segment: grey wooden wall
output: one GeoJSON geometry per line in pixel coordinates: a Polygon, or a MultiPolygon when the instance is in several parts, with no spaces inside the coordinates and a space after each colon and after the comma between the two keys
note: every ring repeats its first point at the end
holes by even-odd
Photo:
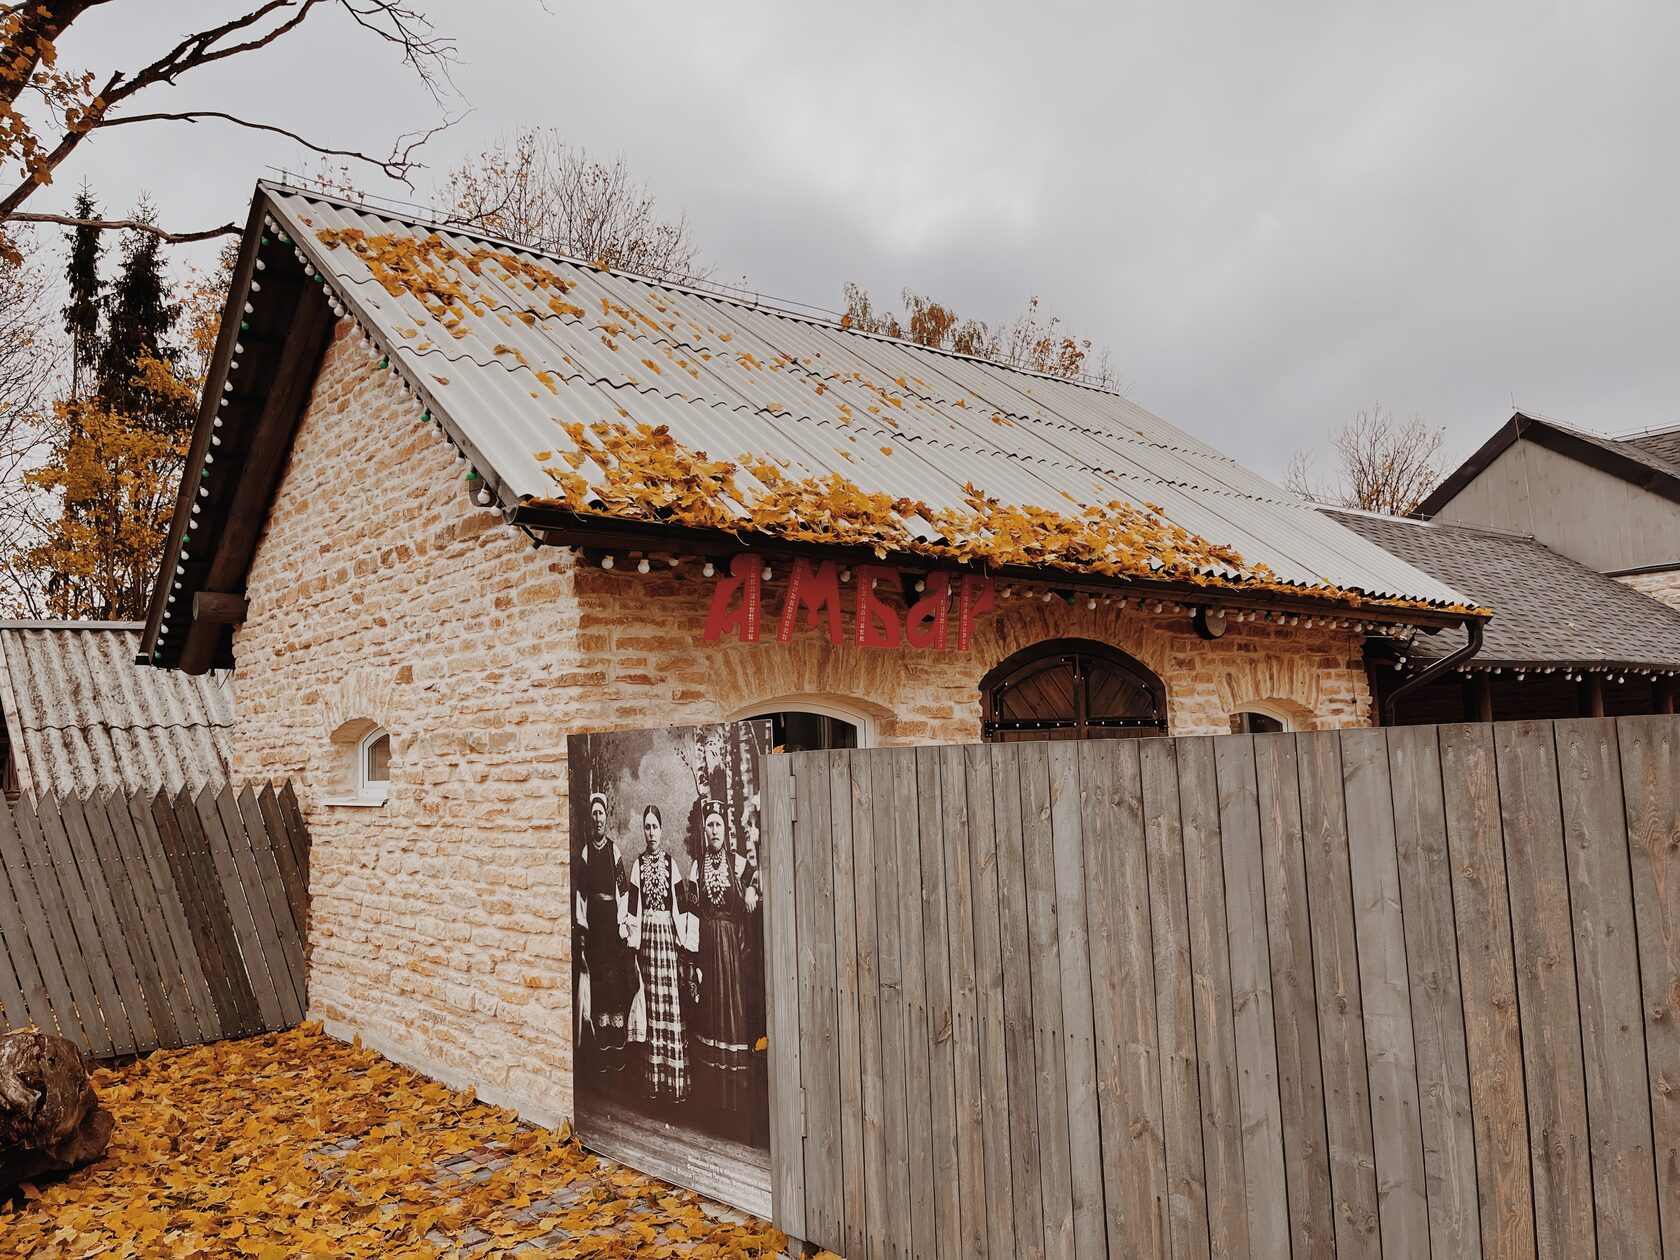
{"type": "Polygon", "coordinates": [[[288,783],[277,791],[271,786],[205,788],[200,794],[23,798],[0,813],[0,1028],[34,1027],[69,1037],[94,1058],[118,1057],[289,1027],[301,1021],[307,1008],[305,962],[308,834],[288,783]]]}
{"type": "Polygon", "coordinates": [[[778,1225],[855,1260],[873,1256],[1680,1257],[1680,718],[1638,718],[1274,735],[808,753],[771,759],[766,783],[773,1166],[778,1225]]]}

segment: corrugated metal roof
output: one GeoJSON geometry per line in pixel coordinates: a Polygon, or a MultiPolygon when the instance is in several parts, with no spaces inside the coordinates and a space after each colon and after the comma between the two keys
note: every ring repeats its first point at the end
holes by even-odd
{"type": "Polygon", "coordinates": [[[85,794],[95,791],[176,791],[183,786],[196,789],[226,777],[234,713],[231,675],[222,670],[195,677],[136,665],[142,627],[132,623],[0,622],[0,702],[22,789],[37,794],[85,794]]]}
{"type": "MultiPolygon", "coordinates": [[[[476,453],[505,502],[562,497],[551,470],[570,471],[565,456],[579,451],[565,424],[663,424],[681,446],[721,459],[770,458],[793,480],[839,474],[864,491],[921,501],[933,513],[963,509],[967,484],[1006,504],[1077,515],[1084,506],[1120,502],[1156,508],[1167,521],[1269,569],[1277,582],[1308,589],[1334,586],[1374,597],[1459,606],[1468,602],[1454,589],[1398,559],[1121,395],[1089,386],[843,329],[837,325],[615,272],[296,191],[264,185],[283,227],[420,393],[476,453]]],[[[939,532],[921,518],[900,522],[917,538],[932,542],[939,532]]],[[[586,458],[577,472],[599,491],[604,471],[586,458]]],[[[746,498],[761,488],[744,469],[735,476],[746,498]]]]}

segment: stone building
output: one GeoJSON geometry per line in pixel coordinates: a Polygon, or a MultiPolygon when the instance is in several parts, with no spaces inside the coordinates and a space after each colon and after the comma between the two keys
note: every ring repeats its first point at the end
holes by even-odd
{"type": "Polygon", "coordinates": [[[1119,396],[1090,386],[906,345],[703,288],[661,283],[269,184],[253,207],[142,651],[153,665],[195,673],[238,662],[233,775],[292,779],[312,831],[310,1006],[328,1028],[544,1121],[571,1113],[566,735],[577,732],[660,727],[772,714],[787,747],[1334,727],[1372,723],[1367,641],[1458,640],[1486,616],[1457,593],[1119,396]]]}

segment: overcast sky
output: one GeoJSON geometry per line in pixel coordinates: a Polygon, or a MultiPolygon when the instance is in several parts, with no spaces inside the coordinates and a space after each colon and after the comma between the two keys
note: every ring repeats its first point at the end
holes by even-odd
{"type": "MultiPolygon", "coordinates": [[[[834,309],[848,279],[886,300],[908,285],[980,318],[1009,319],[1035,292],[1076,331],[1106,346],[1136,401],[1274,477],[1289,457],[1374,400],[1444,426],[1456,462],[1519,407],[1607,433],[1680,423],[1680,169],[1674,135],[1680,114],[1680,4],[1313,3],[1194,0],[1138,5],[1037,3],[811,4],[460,0],[423,6],[458,44],[462,121],[428,148],[438,170],[522,125],[550,125],[599,156],[621,153],[667,207],[683,209],[719,279],[743,278],[763,293],[834,309]]],[[[230,108],[344,145],[380,149],[397,133],[432,125],[439,110],[385,49],[331,13],[273,47],[137,100],[134,109],[230,108]]],[[[316,168],[296,146],[212,125],[160,124],[97,136],[30,209],[63,208],[84,176],[114,211],[146,189],[171,227],[243,219],[253,183],[273,167],[316,168]]],[[[127,0],[82,19],[62,49],[70,64],[124,66],[227,9],[225,4],[127,0]]],[[[432,176],[420,175],[415,196],[370,176],[368,190],[429,201],[432,176]]]]}

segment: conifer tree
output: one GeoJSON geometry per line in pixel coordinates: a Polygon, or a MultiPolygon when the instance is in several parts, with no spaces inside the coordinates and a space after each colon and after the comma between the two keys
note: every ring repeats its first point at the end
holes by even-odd
{"type": "MultiPolygon", "coordinates": [[[[160,240],[140,230],[124,233],[122,268],[104,302],[106,330],[100,349],[98,372],[99,397],[105,406],[136,424],[171,437],[191,432],[191,407],[183,407],[178,393],[160,378],[159,369],[174,364],[181,351],[169,341],[181,311],[163,271],[160,240]]],[[[155,219],[154,209],[143,201],[131,216],[142,223],[155,219]]]]}
{"type": "MultiPolygon", "coordinates": [[[[64,326],[70,338],[71,376],[70,398],[80,402],[85,372],[96,368],[100,357],[99,340],[100,304],[102,285],[98,270],[104,234],[96,228],[84,226],[72,230],[66,275],[68,300],[63,309],[64,326]]],[[[98,205],[85,184],[76,200],[74,213],[77,218],[91,221],[98,217],[98,205]]]]}

